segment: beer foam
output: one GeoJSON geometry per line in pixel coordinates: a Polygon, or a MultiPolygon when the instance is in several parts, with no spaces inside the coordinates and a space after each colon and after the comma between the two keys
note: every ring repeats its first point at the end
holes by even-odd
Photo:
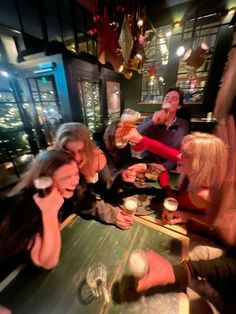
{"type": "Polygon", "coordinates": [[[45,176],[41,177],[40,177],[34,180],[34,185],[36,189],[45,189],[51,186],[53,182],[51,177],[45,176]]]}
{"type": "Polygon", "coordinates": [[[135,210],[137,209],[137,205],[138,205],[136,200],[134,199],[126,199],[124,205],[127,210],[135,210]]]}
{"type": "Polygon", "coordinates": [[[169,211],[173,211],[177,210],[178,206],[178,203],[176,199],[172,198],[166,198],[164,201],[163,206],[164,204],[165,209],[167,209],[169,211]]]}
{"type": "Polygon", "coordinates": [[[141,249],[137,249],[132,252],[129,259],[129,268],[134,277],[141,277],[147,272],[148,268],[148,261],[145,252],[144,253],[141,249]]]}

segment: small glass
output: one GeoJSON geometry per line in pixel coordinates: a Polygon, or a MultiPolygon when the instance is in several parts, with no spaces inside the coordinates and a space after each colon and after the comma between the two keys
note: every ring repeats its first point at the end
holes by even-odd
{"type": "Polygon", "coordinates": [[[125,199],[124,204],[124,211],[129,215],[130,215],[134,216],[138,207],[139,203],[138,199],[134,197],[129,197],[125,199]]]}
{"type": "Polygon", "coordinates": [[[51,193],[53,182],[53,181],[51,177],[46,176],[42,176],[34,180],[34,185],[40,197],[44,197],[51,193]]]}
{"type": "Polygon", "coordinates": [[[178,207],[178,202],[175,198],[167,197],[169,198],[165,198],[163,203],[162,220],[167,223],[170,223],[174,216],[174,214],[178,207]]]}
{"type": "Polygon", "coordinates": [[[107,269],[105,265],[101,262],[97,262],[90,267],[89,268],[87,272],[86,279],[88,285],[91,289],[93,295],[97,298],[103,295],[106,302],[108,303],[110,300],[110,295],[107,289],[107,269]]]}

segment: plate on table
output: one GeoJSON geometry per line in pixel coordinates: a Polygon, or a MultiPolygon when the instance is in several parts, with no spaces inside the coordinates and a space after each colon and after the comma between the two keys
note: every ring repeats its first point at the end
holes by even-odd
{"type": "MultiPolygon", "coordinates": [[[[136,194],[131,196],[134,197],[138,199],[139,203],[138,207],[136,211],[136,215],[139,216],[144,216],[152,214],[156,212],[159,208],[162,203],[162,198],[155,195],[136,194]]],[[[125,201],[126,197],[122,200],[125,201]]]]}

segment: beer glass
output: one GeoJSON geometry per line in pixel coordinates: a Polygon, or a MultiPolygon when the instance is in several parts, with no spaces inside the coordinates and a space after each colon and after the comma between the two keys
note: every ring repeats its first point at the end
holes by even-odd
{"type": "Polygon", "coordinates": [[[129,141],[124,140],[123,137],[128,134],[131,129],[131,128],[135,127],[135,125],[139,120],[141,116],[142,115],[138,112],[132,109],[125,109],[123,113],[120,118],[120,128],[119,132],[115,138],[115,144],[118,148],[122,148],[126,146],[128,142],[129,141]]]}
{"type": "Polygon", "coordinates": [[[53,182],[51,177],[46,176],[42,176],[34,180],[34,185],[40,197],[44,197],[51,193],[51,189],[52,191],[52,186],[53,182]]]}
{"type": "Polygon", "coordinates": [[[165,198],[163,203],[162,220],[167,223],[170,223],[171,219],[173,219],[175,211],[177,210],[178,206],[178,202],[175,198],[167,197],[169,198],[165,198]]]}

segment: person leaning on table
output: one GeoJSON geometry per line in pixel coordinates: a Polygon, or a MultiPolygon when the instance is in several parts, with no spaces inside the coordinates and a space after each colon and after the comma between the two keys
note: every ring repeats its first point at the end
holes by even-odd
{"type": "Polygon", "coordinates": [[[58,218],[60,210],[68,209],[72,210],[73,201],[75,196],[75,190],[79,180],[78,168],[75,160],[72,155],[62,151],[50,150],[39,153],[29,166],[27,171],[19,182],[12,190],[9,197],[1,201],[0,208],[0,269],[7,268],[9,263],[14,261],[18,257],[23,255],[30,258],[35,265],[49,270],[58,264],[61,250],[61,240],[59,220],[58,218]],[[34,180],[46,175],[52,179],[52,187],[49,193],[44,197],[40,197],[34,185],[34,180]]]}
{"type": "Polygon", "coordinates": [[[102,184],[106,181],[105,184],[109,184],[111,178],[104,153],[96,146],[90,135],[88,128],[83,123],[69,122],[61,125],[56,132],[54,149],[62,150],[74,155],[80,175],[80,181],[77,187],[77,192],[79,196],[78,205],[80,214],[98,219],[106,223],[113,224],[122,229],[129,229],[133,223],[133,217],[127,214],[119,207],[104,201],[102,196],[97,188],[97,185],[102,184]]]}

